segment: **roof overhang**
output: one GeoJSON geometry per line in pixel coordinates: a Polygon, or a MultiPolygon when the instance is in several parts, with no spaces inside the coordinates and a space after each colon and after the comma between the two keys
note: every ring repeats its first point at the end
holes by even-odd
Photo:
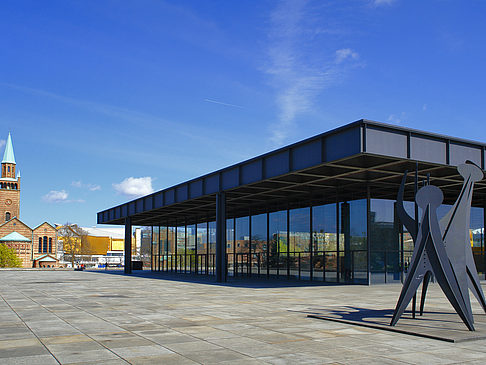
{"type": "MultiPolygon", "coordinates": [[[[227,216],[234,217],[288,208],[339,201],[366,198],[395,199],[404,171],[409,170],[405,194],[406,199],[413,200],[413,195],[416,170],[421,184],[429,178],[431,183],[441,188],[444,193],[444,203],[453,203],[460,192],[463,180],[457,171],[457,165],[470,160],[485,170],[486,144],[413,130],[365,120],[356,122],[246,161],[98,213],[98,224],[125,224],[125,217],[130,217],[132,225],[165,225],[188,224],[215,219],[215,196],[218,191],[226,192],[227,216]]],[[[475,184],[473,206],[484,206],[486,199],[486,179],[475,184]]]]}

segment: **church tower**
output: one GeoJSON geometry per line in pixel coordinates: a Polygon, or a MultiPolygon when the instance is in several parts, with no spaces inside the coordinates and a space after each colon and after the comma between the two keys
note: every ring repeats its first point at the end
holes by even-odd
{"type": "Polygon", "coordinates": [[[12,141],[10,133],[9,134],[7,140],[3,157],[1,164],[0,193],[0,224],[15,217],[19,218],[20,210],[20,174],[17,170],[14,154],[12,141]]]}

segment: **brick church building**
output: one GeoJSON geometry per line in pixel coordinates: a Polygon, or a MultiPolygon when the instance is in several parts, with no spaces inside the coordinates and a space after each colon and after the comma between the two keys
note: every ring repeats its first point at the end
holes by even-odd
{"type": "Polygon", "coordinates": [[[59,263],[57,257],[57,229],[49,223],[45,222],[33,228],[31,228],[20,220],[20,198],[21,180],[20,171],[17,169],[11,136],[9,132],[1,165],[0,192],[0,244],[4,244],[15,249],[18,256],[21,259],[23,267],[27,268],[38,267],[44,267],[49,268],[58,267],[59,263]]]}

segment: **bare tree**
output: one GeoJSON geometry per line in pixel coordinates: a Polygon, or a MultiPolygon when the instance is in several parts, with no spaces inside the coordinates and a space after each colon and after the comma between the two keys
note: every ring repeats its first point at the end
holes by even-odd
{"type": "Polygon", "coordinates": [[[58,229],[58,239],[62,241],[64,251],[65,259],[67,255],[70,260],[73,268],[75,263],[79,261],[83,255],[90,255],[92,252],[92,250],[88,240],[88,236],[87,232],[82,229],[76,224],[67,223],[58,229]]]}

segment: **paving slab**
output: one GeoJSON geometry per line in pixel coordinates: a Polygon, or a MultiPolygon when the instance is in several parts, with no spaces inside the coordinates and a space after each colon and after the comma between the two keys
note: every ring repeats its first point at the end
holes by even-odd
{"type": "MultiPolygon", "coordinates": [[[[309,314],[341,314],[360,307],[362,321],[378,320],[389,321],[389,309],[394,307],[401,289],[399,284],[369,286],[323,286],[309,285],[280,287],[270,283],[261,286],[243,280],[223,285],[212,283],[206,278],[200,282],[181,275],[182,281],[174,280],[174,275],[144,272],[124,276],[118,271],[99,272],[91,271],[0,271],[0,364],[17,364],[213,364],[249,365],[258,364],[424,364],[486,364],[486,338],[471,342],[450,343],[346,323],[308,318],[309,314]],[[362,309],[375,311],[366,313],[362,309]]],[[[461,332],[462,324],[436,284],[430,284],[424,317],[431,322],[436,333],[445,333],[454,325],[461,332]],[[441,317],[449,312],[450,318],[441,317]]],[[[486,333],[482,327],[486,317],[473,297],[472,304],[478,337],[486,333]]],[[[408,326],[407,313],[398,323],[397,328],[408,326]]],[[[422,318],[415,323],[425,324],[422,318]]]]}

